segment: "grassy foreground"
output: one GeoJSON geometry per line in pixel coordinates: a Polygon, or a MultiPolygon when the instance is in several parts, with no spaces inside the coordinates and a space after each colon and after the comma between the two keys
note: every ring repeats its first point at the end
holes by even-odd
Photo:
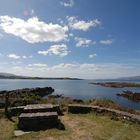
{"type": "Polygon", "coordinates": [[[32,133],[17,137],[14,136],[14,130],[16,129],[17,117],[12,119],[16,122],[12,122],[8,120],[3,117],[0,118],[0,140],[79,140],[128,140],[139,140],[140,138],[140,125],[128,122],[124,122],[120,120],[116,121],[111,119],[111,117],[98,115],[92,113],[90,114],[68,114],[66,113],[65,115],[60,117],[61,121],[64,125],[66,130],[62,130],[52,129],[44,131],[32,132],[32,133]]]}

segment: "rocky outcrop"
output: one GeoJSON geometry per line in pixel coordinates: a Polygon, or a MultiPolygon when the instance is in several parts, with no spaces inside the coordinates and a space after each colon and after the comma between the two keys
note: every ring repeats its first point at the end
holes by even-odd
{"type": "Polygon", "coordinates": [[[8,91],[4,90],[6,91],[0,91],[0,97],[4,97],[2,96],[5,95],[7,93],[9,93],[10,97],[13,97],[18,96],[24,94],[31,94],[31,93],[37,96],[44,97],[42,96],[50,95],[53,91],[54,93],[54,89],[51,87],[46,87],[42,88],[38,87],[36,88],[27,88],[14,90],[8,91]]]}
{"type": "Polygon", "coordinates": [[[140,83],[135,83],[121,82],[98,82],[96,83],[89,83],[91,84],[103,86],[108,87],[118,88],[129,87],[140,87],[140,83]]]}
{"type": "Polygon", "coordinates": [[[24,106],[28,104],[34,104],[38,103],[39,100],[41,100],[41,98],[45,96],[50,95],[54,92],[54,89],[51,87],[46,87],[42,88],[36,87],[38,88],[27,88],[14,90],[8,91],[0,91],[0,103],[3,99],[4,101],[6,96],[8,93],[9,98],[9,102],[11,106],[24,106]]]}
{"type": "Polygon", "coordinates": [[[122,93],[118,93],[117,96],[121,96],[128,99],[136,102],[140,102],[140,93],[136,92],[128,91],[123,91],[122,93]]]}

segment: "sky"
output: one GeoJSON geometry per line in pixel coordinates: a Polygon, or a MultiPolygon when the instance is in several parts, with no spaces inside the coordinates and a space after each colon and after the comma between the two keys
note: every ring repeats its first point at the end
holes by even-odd
{"type": "Polygon", "coordinates": [[[4,72],[27,76],[54,77],[74,77],[88,79],[97,79],[114,78],[140,75],[140,4],[140,0],[0,0],[0,72],[4,72]]]}

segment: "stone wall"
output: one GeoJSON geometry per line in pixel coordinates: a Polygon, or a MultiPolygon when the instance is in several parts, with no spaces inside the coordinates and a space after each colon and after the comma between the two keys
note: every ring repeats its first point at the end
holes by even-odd
{"type": "Polygon", "coordinates": [[[84,105],[74,104],[70,104],[72,105],[68,105],[68,112],[73,113],[87,113],[91,112],[92,109],[91,106],[84,105]]]}
{"type": "Polygon", "coordinates": [[[98,113],[104,113],[104,114],[108,113],[115,116],[116,117],[127,120],[138,123],[140,124],[140,115],[137,115],[126,112],[113,109],[107,108],[96,106],[83,105],[75,104],[69,104],[68,107],[68,112],[73,113],[91,113],[89,112],[98,113]]]}

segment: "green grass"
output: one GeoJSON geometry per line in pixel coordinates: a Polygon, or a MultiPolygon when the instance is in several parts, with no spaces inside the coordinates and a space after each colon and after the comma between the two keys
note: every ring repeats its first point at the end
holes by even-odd
{"type": "Polygon", "coordinates": [[[113,120],[112,121],[110,116],[106,116],[96,115],[92,113],[90,114],[64,114],[66,115],[60,117],[61,121],[65,126],[66,130],[62,130],[52,129],[44,131],[32,132],[32,133],[17,137],[13,136],[14,129],[16,128],[17,120],[17,118],[12,118],[16,121],[14,123],[4,118],[0,118],[0,140],[79,140],[128,140],[139,140],[140,136],[140,125],[138,124],[128,122],[124,122],[119,120],[117,121],[113,120]]]}
{"type": "Polygon", "coordinates": [[[107,99],[96,99],[86,100],[82,102],[79,103],[75,101],[72,100],[74,99],[69,98],[65,98],[61,100],[60,101],[54,98],[50,99],[43,99],[39,101],[39,103],[43,103],[48,104],[48,103],[53,104],[59,104],[61,108],[61,110],[62,110],[66,111],[67,109],[68,104],[78,104],[93,105],[103,107],[110,108],[122,111],[128,112],[134,114],[140,115],[140,111],[136,111],[136,110],[124,107],[118,104],[117,104],[111,100],[107,99]]]}

